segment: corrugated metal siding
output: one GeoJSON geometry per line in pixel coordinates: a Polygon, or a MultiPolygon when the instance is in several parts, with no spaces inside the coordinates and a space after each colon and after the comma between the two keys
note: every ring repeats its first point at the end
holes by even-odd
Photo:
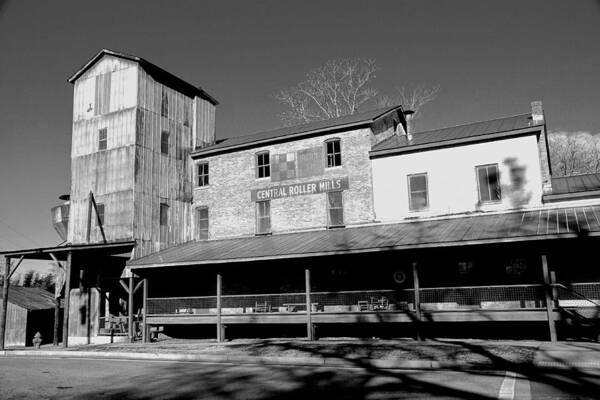
{"type": "Polygon", "coordinates": [[[360,250],[413,248],[418,246],[429,245],[459,244],[463,242],[543,237],[547,235],[586,234],[593,232],[600,233],[600,206],[530,211],[435,220],[410,222],[345,229],[316,231],[259,237],[251,237],[203,242],[194,242],[171,248],[138,260],[131,261],[128,265],[135,266],[184,262],[202,262],[286,256],[309,256],[316,253],[340,253],[360,250]]]}

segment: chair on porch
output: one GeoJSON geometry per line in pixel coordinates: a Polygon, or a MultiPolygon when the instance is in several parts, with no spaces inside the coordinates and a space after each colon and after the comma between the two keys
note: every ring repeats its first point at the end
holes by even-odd
{"type": "Polygon", "coordinates": [[[256,302],[255,305],[255,312],[270,312],[270,305],[266,301],[264,302],[256,302]]]}

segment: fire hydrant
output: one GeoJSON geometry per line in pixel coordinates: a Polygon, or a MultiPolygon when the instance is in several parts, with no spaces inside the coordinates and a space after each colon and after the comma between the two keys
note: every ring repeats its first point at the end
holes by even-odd
{"type": "Polygon", "coordinates": [[[35,348],[39,349],[42,342],[42,336],[40,332],[37,332],[34,336],[33,340],[32,341],[35,348]]]}

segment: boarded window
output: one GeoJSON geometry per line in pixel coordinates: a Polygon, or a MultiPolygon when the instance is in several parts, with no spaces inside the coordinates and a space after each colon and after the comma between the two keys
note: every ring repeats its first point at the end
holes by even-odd
{"type": "Polygon", "coordinates": [[[168,155],[169,153],[169,132],[165,131],[161,132],[161,153],[164,154],[168,155]]]}
{"type": "Polygon", "coordinates": [[[98,131],[98,149],[99,151],[106,150],[107,148],[107,128],[103,128],[98,131]]]}
{"type": "Polygon", "coordinates": [[[208,162],[205,162],[197,164],[197,185],[198,187],[207,186],[209,185],[209,167],[208,162]]]}
{"type": "Polygon", "coordinates": [[[110,102],[111,73],[99,75],[95,76],[95,100],[94,115],[101,115],[109,112],[110,102]]]}
{"type": "Polygon", "coordinates": [[[201,207],[196,209],[196,216],[197,236],[198,240],[207,240],[209,236],[209,216],[208,207],[201,207]]]}
{"type": "Polygon", "coordinates": [[[319,176],[323,175],[324,171],[324,166],[323,147],[316,147],[314,148],[304,149],[297,151],[298,178],[302,178],[315,176],[319,176]]]}
{"type": "Polygon", "coordinates": [[[489,164],[491,165],[477,166],[476,168],[478,184],[479,200],[481,202],[499,201],[501,198],[501,190],[500,186],[498,164],[489,164]]]}
{"type": "Polygon", "coordinates": [[[427,173],[408,175],[409,206],[410,211],[417,211],[425,209],[428,207],[428,188],[427,173]]]}
{"type": "Polygon", "coordinates": [[[96,206],[96,213],[97,211],[96,220],[96,225],[99,226],[98,221],[99,221],[102,226],[104,226],[105,216],[105,205],[101,203],[97,203],[96,206]]]}
{"type": "Polygon", "coordinates": [[[162,91],[161,106],[161,116],[166,117],[170,116],[169,115],[168,111],[169,105],[167,92],[164,90],[162,91]]]}
{"type": "Polygon", "coordinates": [[[264,178],[270,176],[270,156],[269,152],[263,152],[256,155],[257,169],[257,178],[264,178]]]}
{"type": "Polygon", "coordinates": [[[328,223],[328,226],[333,227],[340,226],[344,226],[343,215],[343,191],[333,191],[331,192],[327,192],[328,223]]]}
{"type": "Polygon", "coordinates": [[[341,157],[341,144],[339,139],[334,139],[326,142],[325,145],[326,145],[327,165],[328,168],[339,166],[341,166],[342,162],[341,157]]]}
{"type": "Polygon", "coordinates": [[[257,226],[256,230],[257,234],[266,234],[271,232],[271,222],[270,205],[270,201],[261,201],[256,203],[257,226]]]}
{"type": "Polygon", "coordinates": [[[271,176],[271,180],[275,182],[287,180],[296,178],[296,164],[295,153],[291,152],[290,153],[280,154],[273,155],[272,160],[271,176]]]}

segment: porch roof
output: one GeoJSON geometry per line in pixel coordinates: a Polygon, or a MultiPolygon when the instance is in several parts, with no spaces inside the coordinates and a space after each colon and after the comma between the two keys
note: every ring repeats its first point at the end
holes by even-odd
{"type": "Polygon", "coordinates": [[[53,256],[60,261],[66,261],[68,252],[80,254],[100,256],[121,256],[130,257],[131,251],[135,245],[135,241],[113,241],[115,242],[82,244],[67,244],[59,246],[40,248],[22,249],[16,250],[0,251],[0,257],[20,258],[38,260],[46,260],[50,261],[54,260],[53,256]]]}
{"type": "Polygon", "coordinates": [[[284,259],[397,250],[508,242],[515,242],[595,236],[600,236],[600,206],[559,208],[455,217],[388,224],[381,224],[357,227],[237,238],[229,239],[189,242],[126,263],[131,269],[157,267],[227,263],[266,260],[284,259]]]}

